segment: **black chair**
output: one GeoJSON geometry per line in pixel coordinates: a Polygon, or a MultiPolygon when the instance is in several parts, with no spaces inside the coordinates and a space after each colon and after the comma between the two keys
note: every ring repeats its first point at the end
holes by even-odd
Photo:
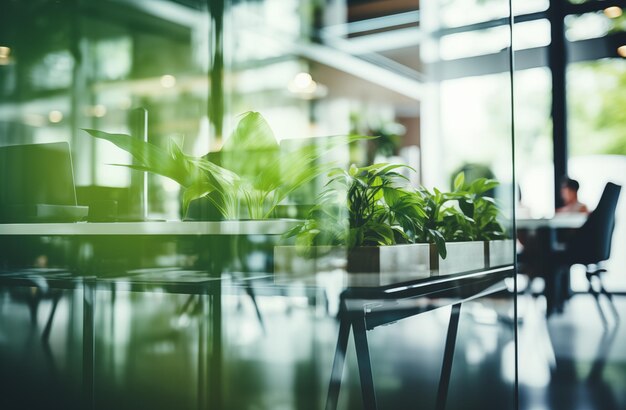
{"type": "Polygon", "coordinates": [[[601,263],[609,259],[610,255],[612,238],[615,222],[615,212],[622,186],[609,182],[605,187],[600,200],[595,210],[591,213],[583,226],[579,229],[567,240],[564,252],[556,258],[561,266],[566,268],[565,274],[568,275],[570,267],[575,264],[586,265],[586,277],[589,282],[589,290],[595,299],[605,327],[608,322],[600,304],[600,295],[604,294],[607,298],[616,320],[620,319],[613,301],[613,295],[604,288],[601,275],[606,269],[599,267],[601,263]],[[593,278],[597,278],[599,290],[594,289],[593,278]]]}

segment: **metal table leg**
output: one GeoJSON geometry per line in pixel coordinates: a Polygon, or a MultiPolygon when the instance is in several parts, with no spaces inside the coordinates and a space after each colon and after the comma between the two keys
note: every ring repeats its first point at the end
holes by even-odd
{"type": "Polygon", "coordinates": [[[94,409],[94,371],[95,349],[94,309],[95,301],[95,294],[94,285],[91,280],[85,279],[83,283],[83,407],[85,409],[94,409]]]}
{"type": "Polygon", "coordinates": [[[338,403],[338,399],[346,354],[348,341],[350,332],[351,324],[347,319],[342,318],[340,324],[339,333],[333,364],[325,410],[336,410],[338,403]]]}
{"type": "Polygon", "coordinates": [[[452,306],[444,353],[442,368],[437,396],[436,406],[436,410],[444,410],[446,406],[447,395],[451,374],[452,366],[457,334],[461,304],[458,303],[452,306]]]}
{"type": "Polygon", "coordinates": [[[360,377],[361,388],[363,403],[363,408],[367,410],[377,408],[376,398],[374,388],[370,356],[366,332],[365,317],[354,320],[353,324],[355,344],[360,377]]]}

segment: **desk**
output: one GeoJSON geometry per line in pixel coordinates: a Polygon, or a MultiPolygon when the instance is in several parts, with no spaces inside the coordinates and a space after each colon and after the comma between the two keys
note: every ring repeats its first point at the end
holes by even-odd
{"type": "Polygon", "coordinates": [[[505,290],[504,279],[514,275],[514,266],[502,266],[491,269],[485,269],[451,275],[415,279],[414,275],[407,275],[404,281],[400,280],[396,283],[383,286],[366,286],[348,287],[341,294],[340,310],[339,314],[340,326],[328,391],[326,410],[336,410],[350,331],[353,332],[359,370],[363,407],[369,410],[377,410],[377,404],[366,332],[410,317],[451,305],[451,314],[448,327],[436,400],[436,410],[445,410],[452,367],[461,306],[465,302],[505,290]]]}
{"type": "MultiPolygon", "coordinates": [[[[84,288],[84,324],[83,329],[85,401],[85,408],[93,407],[94,381],[94,346],[95,332],[100,330],[94,328],[94,295],[96,290],[115,290],[110,285],[123,284],[125,289],[144,292],[154,291],[195,295],[201,300],[202,311],[208,313],[199,319],[198,342],[203,348],[198,360],[198,387],[199,407],[204,408],[209,398],[215,407],[220,408],[221,342],[222,324],[221,299],[223,294],[245,290],[250,283],[270,294],[282,295],[283,291],[303,283],[307,293],[314,295],[326,289],[335,289],[332,298],[339,306],[339,329],[333,365],[329,369],[328,407],[332,408],[340,388],[349,333],[354,333],[363,396],[367,407],[375,408],[376,404],[367,337],[367,332],[384,325],[447,306],[452,306],[445,343],[442,371],[439,377],[438,408],[444,407],[450,376],[460,312],[463,302],[503,290],[502,279],[513,276],[512,265],[493,268],[442,276],[431,276],[430,272],[418,271],[387,274],[349,274],[343,271],[317,272],[304,278],[300,275],[256,275],[235,281],[228,279],[228,273],[210,270],[204,272],[178,271],[132,272],[112,278],[108,276],[78,277],[84,288]],[[327,285],[330,280],[334,286],[327,285]]],[[[149,235],[130,226],[108,228],[93,224],[64,224],[72,227],[51,227],[49,223],[30,227],[30,235],[57,235],[83,239],[101,235],[112,236],[114,231],[122,235],[149,235]],[[78,225],[86,225],[90,228],[74,227],[78,225]]],[[[25,236],[4,226],[0,231],[0,236],[25,236]]],[[[234,230],[211,230],[207,236],[233,234],[234,230]]],[[[160,229],[161,235],[175,236],[174,229],[164,227],[160,229]]],[[[205,236],[185,227],[182,236],[205,236]]],[[[206,226],[224,226],[219,223],[200,223],[206,226]]],[[[246,234],[260,233],[249,229],[246,234]]],[[[155,222],[150,224],[167,225],[155,222]]],[[[185,225],[194,223],[180,222],[185,225]]]]}
{"type": "Polygon", "coordinates": [[[517,229],[535,230],[540,228],[561,229],[567,229],[571,228],[573,229],[581,227],[587,219],[587,215],[582,213],[577,213],[575,214],[561,214],[551,218],[539,218],[541,219],[526,218],[516,219],[516,225],[517,229]]]}
{"type": "Polygon", "coordinates": [[[525,272],[531,276],[539,276],[544,278],[545,284],[544,294],[547,302],[547,313],[549,316],[552,312],[562,310],[565,300],[569,298],[570,287],[569,282],[569,272],[557,272],[555,263],[556,253],[564,249],[563,238],[560,238],[559,230],[568,231],[578,229],[587,221],[588,215],[583,213],[557,214],[554,218],[544,219],[518,219],[516,223],[518,234],[518,239],[525,249],[518,258],[525,272]]]}
{"type": "MultiPolygon", "coordinates": [[[[67,263],[65,267],[88,273],[111,269],[107,261],[126,259],[129,269],[142,267],[142,260],[154,259],[154,254],[158,246],[171,239],[187,244],[196,244],[204,250],[203,257],[207,259],[207,254],[210,249],[213,266],[217,260],[213,255],[219,255],[225,260],[229,252],[217,252],[216,248],[229,251],[246,245],[238,239],[248,236],[280,236],[300,222],[294,219],[273,219],[271,220],[221,221],[186,221],[95,223],[86,222],[72,223],[34,223],[0,224],[0,240],[5,239],[4,255],[0,255],[0,259],[12,261],[37,257],[30,250],[44,238],[62,238],[63,245],[53,248],[67,263]],[[89,263],[84,256],[99,253],[106,256],[98,260],[92,256],[91,261],[95,260],[97,264],[89,263]],[[206,242],[197,242],[196,238],[208,238],[206,242]],[[223,238],[229,238],[227,243],[223,238]]],[[[223,267],[217,267],[213,270],[221,272],[223,267]]],[[[8,264],[15,267],[15,261],[8,264]]],[[[118,264],[112,267],[118,269],[118,264]]]]}
{"type": "Polygon", "coordinates": [[[44,236],[78,236],[119,235],[182,235],[186,236],[195,235],[281,235],[300,222],[294,219],[276,219],[274,220],[220,221],[176,221],[154,222],[125,222],[103,223],[80,222],[74,223],[30,223],[0,224],[0,235],[25,236],[39,235],[44,236]]]}
{"type": "MultiPolygon", "coordinates": [[[[0,238],[7,246],[1,245],[0,264],[7,266],[16,265],[16,273],[10,272],[0,273],[0,284],[11,286],[33,286],[29,279],[33,274],[19,273],[21,260],[13,264],[13,258],[21,243],[31,244],[45,238],[55,237],[62,242],[60,262],[66,269],[67,274],[61,278],[45,274],[43,269],[38,276],[46,286],[59,290],[55,294],[60,296],[61,289],[80,287],[83,291],[83,408],[94,408],[94,345],[95,337],[94,318],[95,310],[94,299],[97,288],[115,290],[115,283],[121,283],[146,292],[157,286],[165,288],[171,293],[182,293],[210,297],[212,333],[211,351],[217,358],[214,367],[208,370],[199,365],[199,395],[203,408],[206,401],[205,381],[219,379],[213,375],[219,372],[219,358],[221,350],[221,275],[224,269],[223,263],[230,255],[222,251],[231,244],[224,237],[234,238],[251,235],[281,235],[299,222],[292,219],[278,219],[257,221],[198,221],[95,223],[30,223],[0,224],[0,238]],[[219,262],[211,264],[205,273],[191,274],[182,270],[178,276],[163,272],[152,274],[133,274],[122,276],[129,270],[138,267],[140,255],[135,259],[124,259],[141,249],[143,244],[152,238],[161,241],[179,237],[192,238],[209,238],[208,242],[203,239],[199,244],[200,248],[209,249],[210,257],[219,262]],[[113,272],[92,262],[99,261],[102,251],[111,250],[106,257],[122,260],[122,272],[113,272]]],[[[51,327],[58,299],[56,298],[42,338],[45,345],[51,327]]],[[[212,383],[209,390],[214,398],[219,396],[219,384],[212,383]]],[[[202,329],[199,334],[206,333],[202,329]]]]}

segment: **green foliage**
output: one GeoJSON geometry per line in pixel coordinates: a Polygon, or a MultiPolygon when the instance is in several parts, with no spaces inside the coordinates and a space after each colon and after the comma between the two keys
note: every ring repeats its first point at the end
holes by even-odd
{"type": "Polygon", "coordinates": [[[388,245],[411,242],[411,232],[415,232],[418,228],[417,223],[421,215],[421,211],[412,193],[402,187],[405,177],[396,171],[401,165],[375,164],[369,167],[359,168],[352,166],[349,171],[338,170],[331,174],[331,183],[337,184],[347,192],[347,201],[349,228],[346,244],[350,247],[359,246],[365,246],[388,245]]]}
{"type": "Polygon", "coordinates": [[[438,252],[443,259],[447,256],[447,251],[445,246],[446,238],[445,239],[444,221],[448,221],[451,216],[457,214],[453,207],[446,205],[451,199],[450,195],[442,192],[435,188],[432,193],[422,186],[415,191],[415,194],[420,200],[425,217],[422,224],[422,229],[415,233],[415,241],[421,243],[433,243],[437,245],[438,252]]]}
{"type": "Polygon", "coordinates": [[[483,241],[503,239],[507,236],[502,226],[498,221],[499,211],[494,199],[486,195],[500,184],[493,179],[479,178],[470,183],[466,182],[465,173],[459,172],[453,179],[453,192],[444,193],[435,188],[433,193],[424,188],[418,188],[417,193],[422,199],[427,217],[425,221],[423,231],[417,234],[417,242],[433,242],[439,245],[443,241],[449,242],[472,241],[483,241]]]}
{"type": "MultiPolygon", "coordinates": [[[[407,178],[398,172],[398,168],[407,167],[402,165],[375,164],[367,167],[359,168],[353,165],[348,171],[336,169],[331,172],[328,187],[320,196],[318,205],[312,210],[307,221],[296,227],[286,234],[287,237],[296,237],[296,245],[308,248],[312,246],[343,245],[351,248],[359,246],[373,246],[414,243],[418,233],[422,233],[427,216],[421,196],[406,187],[407,178]]],[[[437,242],[440,253],[445,258],[445,244],[443,240],[437,242]]],[[[438,233],[433,234],[442,239],[438,233]]]]}
{"type": "Polygon", "coordinates": [[[357,134],[377,136],[367,142],[367,164],[373,163],[377,155],[388,157],[396,154],[401,145],[402,136],[407,132],[402,124],[388,120],[372,118],[363,113],[361,114],[354,112],[350,115],[351,129],[357,134]]]}
{"type": "Polygon", "coordinates": [[[452,190],[456,190],[455,180],[459,177],[462,172],[464,180],[468,184],[475,180],[480,178],[493,179],[494,175],[491,169],[488,165],[482,163],[470,162],[466,162],[452,172],[452,178],[450,186],[452,190]]]}
{"type": "Polygon", "coordinates": [[[485,195],[499,185],[496,180],[484,178],[479,178],[467,184],[463,173],[459,173],[455,178],[453,191],[448,196],[450,200],[454,200],[457,206],[449,208],[442,220],[441,231],[447,241],[486,241],[506,238],[506,234],[502,226],[498,221],[499,211],[494,198],[485,195]]]}
{"type": "Polygon", "coordinates": [[[314,246],[377,246],[410,243],[434,243],[442,259],[447,256],[446,241],[471,241],[502,239],[507,236],[497,219],[499,212],[494,199],[484,195],[499,184],[494,180],[480,178],[466,185],[464,173],[459,173],[454,180],[453,192],[444,193],[435,188],[432,192],[422,187],[413,191],[406,187],[406,178],[396,171],[403,165],[375,164],[368,167],[358,168],[353,165],[349,170],[335,169],[330,174],[331,179],[327,189],[320,195],[318,204],[311,211],[307,220],[287,233],[285,237],[296,237],[296,244],[306,253],[314,246]]]}
{"type": "Polygon", "coordinates": [[[372,160],[378,155],[388,157],[396,154],[401,144],[401,137],[404,133],[404,127],[402,125],[395,123],[390,123],[386,124],[382,124],[378,127],[372,128],[369,134],[379,136],[371,142],[373,148],[370,153],[370,157],[372,160]]]}
{"type": "Polygon", "coordinates": [[[320,160],[327,152],[342,145],[364,138],[359,136],[335,137],[322,148],[310,144],[287,151],[282,151],[271,129],[263,117],[258,112],[249,112],[243,115],[232,135],[226,142],[217,159],[213,153],[203,157],[186,156],[172,140],[168,151],[155,145],[124,134],[112,134],[88,129],[84,130],[94,137],[109,141],[131,154],[136,161],[136,165],[121,165],[137,170],[150,172],[170,178],[182,186],[183,214],[187,212],[190,202],[199,198],[207,198],[225,219],[237,219],[241,218],[262,219],[270,217],[279,203],[296,189],[328,171],[333,165],[320,160]]]}
{"type": "Polygon", "coordinates": [[[569,68],[568,77],[573,79],[568,92],[568,110],[572,113],[568,118],[570,123],[568,127],[571,155],[590,155],[597,154],[626,155],[626,112],[623,108],[626,104],[626,62],[622,59],[604,59],[602,60],[576,63],[569,68]]]}

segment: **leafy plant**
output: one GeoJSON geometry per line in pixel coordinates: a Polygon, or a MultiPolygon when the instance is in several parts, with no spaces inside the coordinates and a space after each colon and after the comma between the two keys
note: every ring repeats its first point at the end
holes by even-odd
{"type": "Polygon", "coordinates": [[[372,128],[368,134],[377,136],[379,137],[369,142],[371,146],[368,155],[369,159],[373,162],[377,155],[388,157],[396,154],[401,145],[401,139],[405,132],[404,127],[400,124],[391,122],[389,123],[382,123],[378,126],[372,128]]]}
{"type": "Polygon", "coordinates": [[[125,134],[113,134],[91,129],[84,130],[94,137],[109,141],[131,154],[136,161],[135,165],[119,165],[168,177],[182,186],[183,216],[187,212],[190,202],[196,199],[206,197],[225,219],[238,219],[244,217],[255,219],[264,219],[270,217],[280,202],[296,189],[328,171],[334,165],[320,160],[325,153],[337,147],[366,137],[354,136],[332,138],[323,148],[310,144],[287,151],[281,150],[279,144],[267,122],[258,112],[248,112],[243,115],[231,136],[225,143],[219,157],[214,153],[201,157],[186,156],[174,141],[170,140],[168,150],[125,134]]]}
{"type": "Polygon", "coordinates": [[[351,167],[349,171],[335,169],[330,173],[331,179],[327,189],[320,196],[318,205],[312,209],[308,219],[288,232],[286,237],[296,237],[296,245],[306,253],[312,246],[326,246],[341,245],[351,247],[389,245],[407,243],[432,243],[436,245],[439,255],[443,258],[447,257],[446,241],[468,241],[502,239],[506,234],[497,219],[499,212],[494,199],[483,195],[498,185],[498,181],[481,178],[469,184],[465,183],[464,173],[459,173],[455,178],[453,192],[442,192],[436,188],[431,191],[423,187],[413,190],[406,188],[406,178],[396,171],[402,165],[376,164],[365,168],[351,167]]]}
{"type": "Polygon", "coordinates": [[[486,194],[500,184],[493,179],[479,178],[470,183],[466,183],[464,172],[460,172],[454,178],[452,192],[442,192],[435,188],[432,193],[424,188],[417,189],[417,194],[421,196],[424,204],[427,217],[424,230],[417,235],[419,241],[431,241],[438,244],[443,240],[448,242],[492,240],[506,238],[506,233],[498,220],[499,212],[495,200],[486,194]]]}
{"type": "Polygon", "coordinates": [[[453,199],[449,193],[444,193],[435,188],[432,192],[422,186],[415,191],[415,195],[418,197],[425,215],[421,229],[415,233],[415,241],[421,243],[432,243],[436,244],[439,254],[444,259],[447,255],[447,251],[445,245],[447,239],[445,236],[445,225],[451,218],[455,218],[456,214],[454,208],[449,205],[449,201],[453,199]]]}
{"type": "Polygon", "coordinates": [[[349,228],[346,244],[350,247],[359,246],[365,246],[388,245],[411,242],[411,232],[415,232],[418,228],[418,223],[422,215],[414,196],[399,184],[406,178],[395,170],[402,165],[375,164],[369,167],[359,168],[352,166],[349,171],[337,170],[331,173],[331,182],[343,187],[347,193],[347,201],[349,228]]]}
{"type": "Polygon", "coordinates": [[[374,163],[375,157],[379,156],[388,157],[396,154],[401,145],[402,136],[406,133],[405,127],[399,123],[382,119],[373,119],[364,113],[361,114],[354,112],[350,115],[351,127],[354,133],[366,135],[373,135],[378,137],[367,142],[367,164],[374,163]]]}
{"type": "Polygon", "coordinates": [[[312,210],[307,220],[287,233],[287,237],[296,237],[296,245],[308,249],[312,246],[343,245],[351,248],[359,246],[374,246],[413,243],[419,241],[436,243],[438,250],[442,257],[446,256],[445,242],[439,232],[435,230],[429,231],[427,227],[428,218],[423,197],[410,189],[406,188],[406,178],[396,170],[404,165],[375,164],[367,167],[359,168],[353,165],[349,170],[335,169],[330,174],[329,188],[320,195],[319,204],[312,210]]]}
{"type": "Polygon", "coordinates": [[[479,178],[468,184],[465,180],[465,176],[462,171],[454,178],[454,191],[449,194],[449,198],[456,201],[459,206],[451,209],[442,221],[442,231],[446,240],[451,241],[484,241],[502,239],[506,238],[506,233],[498,219],[500,212],[494,199],[485,194],[491,191],[500,184],[496,180],[484,178],[479,178]]]}
{"type": "Polygon", "coordinates": [[[453,192],[442,192],[435,188],[432,193],[423,187],[415,191],[422,199],[424,210],[427,216],[422,231],[417,233],[416,242],[432,242],[441,247],[442,242],[481,241],[503,239],[507,235],[498,220],[499,212],[494,199],[484,194],[499,185],[497,181],[483,178],[478,179],[468,185],[465,184],[464,173],[460,172],[455,178],[453,192]]]}

